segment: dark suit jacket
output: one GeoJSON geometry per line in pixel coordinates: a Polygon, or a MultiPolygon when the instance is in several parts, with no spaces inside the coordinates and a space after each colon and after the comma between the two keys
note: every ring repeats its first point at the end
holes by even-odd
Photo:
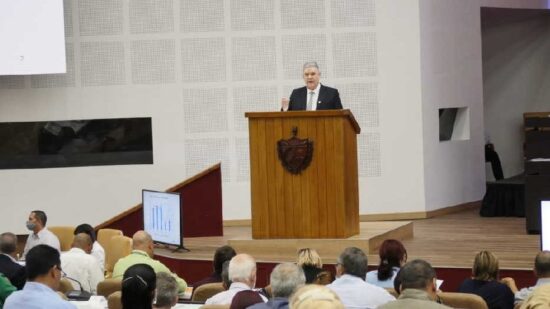
{"type": "MultiPolygon", "coordinates": [[[[316,110],[323,110],[342,109],[341,99],[340,101],[339,93],[337,89],[321,85],[319,92],[318,100],[316,110]]],[[[294,89],[289,99],[289,110],[306,110],[307,104],[307,89],[305,86],[301,88],[294,89]]]]}
{"type": "Polygon", "coordinates": [[[25,267],[22,266],[14,262],[6,255],[0,254],[0,273],[4,274],[18,290],[22,289],[26,281],[26,276],[25,267]]]}

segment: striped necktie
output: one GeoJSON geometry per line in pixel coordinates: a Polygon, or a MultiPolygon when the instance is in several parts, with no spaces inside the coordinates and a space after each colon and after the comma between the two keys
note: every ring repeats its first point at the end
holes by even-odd
{"type": "Polygon", "coordinates": [[[307,105],[307,109],[308,111],[312,110],[313,104],[313,100],[315,92],[311,91],[310,93],[309,91],[309,99],[307,105]]]}

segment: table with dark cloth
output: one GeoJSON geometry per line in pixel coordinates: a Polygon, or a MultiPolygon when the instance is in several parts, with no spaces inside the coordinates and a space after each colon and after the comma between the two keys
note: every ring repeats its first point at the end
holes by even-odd
{"type": "Polygon", "coordinates": [[[505,216],[509,217],[513,216],[520,217],[525,217],[525,211],[524,199],[525,189],[525,180],[524,173],[513,177],[496,181],[486,182],[486,191],[479,214],[484,217],[488,217],[505,216]]]}

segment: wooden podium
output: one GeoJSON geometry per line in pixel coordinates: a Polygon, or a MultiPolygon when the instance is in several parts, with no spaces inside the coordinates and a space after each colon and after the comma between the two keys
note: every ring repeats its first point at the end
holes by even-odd
{"type": "Polygon", "coordinates": [[[252,221],[252,236],[256,239],[285,238],[346,238],[359,233],[359,206],[358,183],[357,147],[356,134],[360,134],[360,128],[350,110],[330,110],[325,111],[259,112],[251,112],[244,114],[249,120],[251,186],[252,221]],[[283,165],[278,153],[278,141],[291,139],[293,128],[297,128],[297,138],[313,141],[313,150],[310,165],[298,174],[291,173],[283,165]]]}

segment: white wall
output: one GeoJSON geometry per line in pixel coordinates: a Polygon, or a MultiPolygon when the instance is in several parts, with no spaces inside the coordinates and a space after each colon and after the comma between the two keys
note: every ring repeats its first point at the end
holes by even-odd
{"type": "MultiPolygon", "coordinates": [[[[484,100],[486,132],[490,140],[495,146],[501,160],[505,177],[511,177],[524,171],[523,150],[524,135],[523,126],[523,112],[550,111],[550,90],[548,86],[550,82],[550,13],[516,10],[510,11],[494,10],[487,13],[482,31],[483,39],[483,58],[484,100]]],[[[493,179],[492,172],[489,167],[488,178],[493,179]]]]}

